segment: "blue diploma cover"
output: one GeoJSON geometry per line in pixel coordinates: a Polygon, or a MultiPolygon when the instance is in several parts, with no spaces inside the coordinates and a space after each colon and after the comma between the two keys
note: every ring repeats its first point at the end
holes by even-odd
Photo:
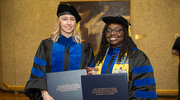
{"type": "Polygon", "coordinates": [[[57,72],[49,73],[46,74],[47,80],[47,89],[49,94],[56,100],[83,100],[82,96],[81,79],[81,75],[87,75],[86,70],[84,69],[80,70],[76,70],[70,71],[57,72]]]}
{"type": "Polygon", "coordinates": [[[127,74],[125,73],[118,73],[116,74],[111,74],[93,75],[85,75],[81,76],[82,83],[83,99],[84,100],[127,100],[128,96],[128,89],[127,74]]]}

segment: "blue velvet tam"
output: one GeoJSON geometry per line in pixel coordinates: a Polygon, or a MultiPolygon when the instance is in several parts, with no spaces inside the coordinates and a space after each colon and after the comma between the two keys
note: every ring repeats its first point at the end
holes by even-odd
{"type": "Polygon", "coordinates": [[[108,24],[115,23],[120,24],[128,28],[130,24],[128,22],[125,18],[120,15],[118,16],[107,16],[102,18],[102,19],[104,22],[104,23],[108,24]]]}
{"type": "Polygon", "coordinates": [[[76,19],[77,24],[81,19],[80,15],[79,14],[74,6],[65,5],[63,4],[59,4],[57,11],[57,15],[59,18],[59,16],[68,14],[73,15],[76,19]]]}

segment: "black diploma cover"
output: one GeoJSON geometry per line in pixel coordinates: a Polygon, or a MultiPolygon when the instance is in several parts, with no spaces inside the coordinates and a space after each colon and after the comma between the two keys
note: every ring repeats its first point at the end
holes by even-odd
{"type": "Polygon", "coordinates": [[[47,80],[47,89],[49,94],[56,100],[83,100],[82,96],[81,81],[81,75],[87,75],[87,74],[85,69],[80,69],[82,70],[65,71],[61,72],[48,73],[46,74],[47,80]]]}
{"type": "Polygon", "coordinates": [[[128,89],[127,78],[127,74],[125,73],[119,73],[115,74],[111,74],[93,75],[85,75],[81,76],[82,83],[83,99],[84,100],[127,100],[128,96],[128,89]]]}

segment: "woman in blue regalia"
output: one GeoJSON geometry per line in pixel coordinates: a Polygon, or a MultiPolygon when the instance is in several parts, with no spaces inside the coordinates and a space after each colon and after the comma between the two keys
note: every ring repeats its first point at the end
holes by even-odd
{"type": "Polygon", "coordinates": [[[154,72],[150,62],[148,58],[145,54],[145,53],[138,49],[137,47],[129,35],[129,24],[127,20],[121,16],[106,16],[108,17],[103,17],[102,19],[106,25],[104,27],[102,35],[102,38],[99,51],[95,58],[94,62],[92,63],[90,67],[87,67],[88,76],[89,75],[91,75],[94,70],[97,71],[97,74],[109,74],[125,72],[127,73],[128,83],[128,91],[129,93],[128,100],[155,100],[157,99],[156,90],[156,83],[154,77],[154,72]],[[96,68],[91,68],[94,66],[96,68]]]}
{"type": "Polygon", "coordinates": [[[55,32],[51,34],[51,38],[45,39],[42,41],[38,49],[34,58],[34,63],[31,71],[31,75],[30,78],[26,84],[24,91],[24,94],[30,98],[30,100],[55,100],[48,94],[47,90],[46,85],[46,73],[57,72],[63,71],[74,70],[83,69],[90,64],[92,59],[93,59],[93,51],[91,45],[85,41],[81,40],[81,35],[77,28],[77,24],[81,19],[81,18],[76,9],[72,6],[67,5],[59,4],[57,11],[58,21],[57,23],[55,32]]]}

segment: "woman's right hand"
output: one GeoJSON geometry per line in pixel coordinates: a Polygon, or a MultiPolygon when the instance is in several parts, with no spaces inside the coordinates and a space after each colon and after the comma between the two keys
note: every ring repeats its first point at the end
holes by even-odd
{"type": "Polygon", "coordinates": [[[43,100],[54,100],[49,94],[46,90],[42,90],[41,92],[43,100]]]}

